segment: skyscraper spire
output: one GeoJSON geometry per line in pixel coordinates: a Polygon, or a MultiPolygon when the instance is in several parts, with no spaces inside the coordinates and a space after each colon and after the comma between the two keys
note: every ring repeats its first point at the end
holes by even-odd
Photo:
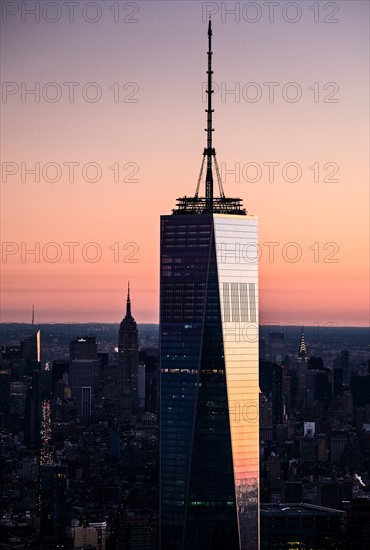
{"type": "Polygon", "coordinates": [[[120,325],[118,340],[118,361],[119,365],[118,374],[118,411],[126,420],[131,418],[131,414],[136,414],[138,409],[138,368],[139,362],[138,339],[138,334],[137,325],[131,313],[130,286],[129,281],[128,284],[126,314],[120,325]]]}
{"type": "Polygon", "coordinates": [[[126,317],[132,317],[131,310],[130,292],[130,283],[128,280],[128,291],[127,298],[126,313],[126,317]]]}
{"type": "Polygon", "coordinates": [[[242,200],[238,198],[225,197],[215,150],[212,141],[213,124],[212,115],[214,111],[212,107],[213,81],[212,58],[213,54],[212,49],[212,27],[211,20],[209,20],[208,29],[208,49],[207,56],[208,60],[207,73],[207,87],[206,91],[207,97],[207,127],[205,130],[207,133],[207,144],[203,151],[203,157],[194,197],[181,197],[177,199],[177,208],[173,210],[173,214],[183,214],[218,213],[242,215],[246,215],[246,212],[242,205],[242,200]],[[205,181],[205,196],[199,196],[200,185],[202,181],[205,162],[207,166],[205,181]],[[219,197],[214,197],[213,167],[215,172],[219,191],[219,197]]]}
{"type": "Polygon", "coordinates": [[[34,305],[32,305],[32,332],[33,334],[34,324],[34,305]]]}
{"type": "Polygon", "coordinates": [[[302,325],[301,337],[299,349],[299,357],[307,358],[307,349],[305,341],[303,326],[302,325]]]}
{"type": "Polygon", "coordinates": [[[212,88],[212,76],[213,72],[212,67],[212,29],[211,20],[210,18],[208,28],[208,68],[207,72],[208,78],[207,90],[206,91],[208,98],[208,105],[206,110],[207,114],[207,126],[206,130],[207,134],[207,146],[204,150],[204,156],[207,156],[206,188],[206,209],[212,211],[213,207],[213,185],[212,162],[212,156],[215,157],[215,150],[212,146],[212,133],[214,130],[212,127],[212,114],[214,110],[212,108],[212,95],[214,91],[212,88]]]}

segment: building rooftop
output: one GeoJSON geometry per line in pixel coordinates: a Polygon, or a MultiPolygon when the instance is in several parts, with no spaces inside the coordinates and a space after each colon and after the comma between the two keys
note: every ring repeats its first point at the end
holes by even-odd
{"type": "Polygon", "coordinates": [[[265,515],[280,513],[282,515],[319,515],[323,516],[334,515],[345,515],[345,512],[341,510],[324,507],[310,504],[302,503],[299,504],[295,503],[272,503],[274,504],[266,503],[262,503],[261,506],[261,512],[265,515]]]}

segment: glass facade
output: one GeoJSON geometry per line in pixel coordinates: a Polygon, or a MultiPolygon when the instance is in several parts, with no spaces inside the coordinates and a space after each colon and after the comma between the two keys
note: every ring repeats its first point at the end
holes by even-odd
{"type": "Polygon", "coordinates": [[[222,320],[230,426],[232,447],[235,489],[241,550],[256,550],[259,546],[259,389],[258,310],[258,219],[254,216],[215,215],[214,220],[215,239],[217,255],[218,280],[220,291],[220,304],[222,320]]]}
{"type": "Polygon", "coordinates": [[[174,549],[255,550],[258,546],[258,291],[257,262],[246,261],[249,245],[257,242],[257,221],[254,217],[210,214],[180,216],[165,216],[161,217],[160,332],[161,360],[160,481],[161,549],[166,550],[174,549]],[[232,246],[238,248],[241,242],[243,257],[232,255],[232,246]]]}

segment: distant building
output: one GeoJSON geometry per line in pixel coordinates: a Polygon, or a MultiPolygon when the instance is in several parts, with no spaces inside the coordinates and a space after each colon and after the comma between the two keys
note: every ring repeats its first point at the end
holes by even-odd
{"type": "Polygon", "coordinates": [[[355,407],[364,407],[370,403],[370,375],[364,376],[351,376],[351,392],[353,396],[353,402],[355,407]]]}
{"type": "Polygon", "coordinates": [[[120,436],[118,432],[113,430],[110,432],[109,445],[109,450],[111,454],[115,456],[119,456],[121,453],[121,445],[120,436]]]}
{"type": "Polygon", "coordinates": [[[281,364],[285,356],[284,336],[283,332],[270,332],[269,337],[269,341],[270,361],[274,363],[281,364]]]}
{"type": "Polygon", "coordinates": [[[328,462],[329,456],[329,452],[326,441],[326,435],[324,434],[318,434],[317,439],[317,458],[318,462],[328,462]]]}
{"type": "Polygon", "coordinates": [[[265,338],[260,338],[259,341],[259,358],[261,361],[265,361],[266,359],[266,342],[265,338]]]}
{"type": "Polygon", "coordinates": [[[308,363],[307,364],[308,370],[324,370],[325,367],[324,364],[322,357],[313,356],[308,359],[308,363]]]}
{"type": "Polygon", "coordinates": [[[348,433],[343,430],[333,430],[330,435],[330,462],[336,464],[340,463],[343,454],[348,443],[348,433]]]}
{"type": "Polygon", "coordinates": [[[281,478],[281,464],[279,456],[273,455],[268,457],[267,463],[268,473],[268,478],[270,481],[273,480],[277,480],[281,478]]]}
{"type": "Polygon", "coordinates": [[[335,399],[343,393],[343,375],[340,357],[338,357],[334,359],[333,364],[333,395],[334,399],[335,399]]]}
{"type": "Polygon", "coordinates": [[[284,372],[284,367],[278,364],[269,362],[260,362],[259,367],[259,385],[261,390],[265,395],[267,397],[271,397],[273,414],[274,424],[278,424],[283,423],[285,410],[285,400],[283,392],[284,372]]]}
{"type": "Polygon", "coordinates": [[[52,363],[52,392],[55,393],[57,383],[61,380],[63,380],[63,376],[65,373],[69,374],[69,368],[70,364],[68,360],[54,360],[52,363]]]}
{"type": "Polygon", "coordinates": [[[145,364],[145,411],[158,414],[159,388],[159,351],[158,347],[153,349],[141,349],[139,353],[139,360],[145,364]]]}
{"type": "Polygon", "coordinates": [[[25,382],[17,381],[11,383],[10,392],[10,396],[11,408],[18,417],[24,418],[25,414],[25,407],[27,392],[27,386],[25,382]]]}
{"type": "Polygon", "coordinates": [[[70,383],[72,391],[72,395],[75,399],[77,404],[77,409],[79,417],[85,422],[90,420],[91,414],[91,404],[93,394],[96,394],[98,387],[98,374],[99,368],[98,361],[96,360],[81,359],[81,360],[76,359],[72,361],[70,369],[70,383]]]}
{"type": "Polygon", "coordinates": [[[343,386],[348,389],[350,382],[350,368],[349,357],[349,353],[347,350],[343,350],[340,355],[342,372],[343,374],[343,386]]]}
{"type": "Polygon", "coordinates": [[[66,467],[52,464],[50,465],[41,465],[39,471],[39,503],[41,522],[41,534],[44,536],[50,536],[58,540],[63,540],[65,535],[66,519],[66,486],[67,478],[66,467]]]}
{"type": "Polygon", "coordinates": [[[74,391],[74,395],[76,399],[77,407],[78,414],[81,421],[86,424],[90,423],[91,419],[92,407],[92,386],[83,386],[81,387],[77,387],[74,391]]]}
{"type": "Polygon", "coordinates": [[[73,396],[76,400],[78,416],[83,423],[89,423],[91,419],[92,405],[93,397],[97,394],[99,381],[99,370],[100,362],[98,358],[96,339],[95,337],[80,337],[70,342],[70,356],[69,381],[73,396]]]}
{"type": "Polygon", "coordinates": [[[305,340],[303,327],[302,325],[301,336],[300,341],[298,354],[299,358],[307,358],[308,353],[307,352],[307,348],[305,340]]]}
{"type": "Polygon", "coordinates": [[[295,397],[295,405],[297,409],[302,410],[306,406],[307,392],[307,364],[308,360],[307,355],[307,346],[305,340],[303,326],[302,329],[300,343],[298,352],[299,364],[298,362],[297,389],[297,393],[295,397]]]}
{"type": "Polygon", "coordinates": [[[144,410],[145,406],[145,400],[146,378],[146,367],[144,362],[139,362],[138,367],[138,405],[140,409],[144,410]]]}
{"type": "Polygon", "coordinates": [[[301,503],[303,498],[303,491],[302,482],[300,481],[287,481],[285,484],[285,500],[286,500],[291,503],[301,503]]]}
{"type": "Polygon", "coordinates": [[[156,529],[150,516],[139,511],[133,510],[127,510],[121,514],[120,521],[119,544],[119,550],[157,550],[156,529]]]}
{"type": "Polygon", "coordinates": [[[35,368],[37,368],[40,362],[40,330],[38,330],[21,342],[21,372],[22,376],[32,377],[35,368]]]}
{"type": "Polygon", "coordinates": [[[348,518],[348,550],[357,550],[370,548],[370,498],[357,498],[346,504],[348,504],[347,514],[348,518]]]}
{"type": "Polygon", "coordinates": [[[40,341],[40,330],[27,337],[21,344],[21,372],[23,379],[27,385],[27,392],[25,402],[24,429],[25,439],[26,445],[30,447],[38,447],[40,443],[41,409],[40,396],[40,379],[41,373],[40,352],[41,348],[40,341]]]}
{"type": "Polygon", "coordinates": [[[272,403],[271,399],[268,399],[261,391],[260,398],[260,403],[259,407],[260,415],[260,441],[265,443],[273,441],[273,424],[272,403]]]}
{"type": "Polygon", "coordinates": [[[139,360],[138,337],[138,331],[136,322],[131,312],[130,288],[128,287],[126,310],[126,314],[120,325],[118,341],[118,363],[119,409],[120,413],[129,421],[131,414],[136,414],[138,411],[138,370],[139,360]]]}
{"type": "Polygon", "coordinates": [[[308,504],[290,504],[261,504],[261,550],[285,550],[289,548],[317,550],[346,550],[346,537],[347,531],[346,512],[342,511],[308,504]]]}
{"type": "Polygon", "coordinates": [[[11,370],[0,370],[0,421],[5,419],[10,413],[10,402],[11,380],[11,370]]]}
{"type": "Polygon", "coordinates": [[[329,381],[329,376],[327,370],[308,370],[306,374],[306,401],[305,403],[307,408],[312,407],[315,402],[321,403],[327,407],[330,402],[332,393],[331,390],[331,385],[329,381]]]}
{"type": "Polygon", "coordinates": [[[98,358],[96,339],[95,337],[79,337],[74,340],[70,342],[70,361],[71,365],[74,360],[97,360],[98,358]]]}
{"type": "Polygon", "coordinates": [[[305,461],[312,463],[316,462],[316,452],[317,442],[315,438],[311,436],[304,436],[299,438],[299,445],[300,457],[305,461]]]}
{"type": "Polygon", "coordinates": [[[91,547],[96,548],[96,550],[105,550],[106,546],[106,534],[107,524],[104,520],[104,522],[93,522],[82,525],[72,525],[72,534],[74,542],[74,549],[82,549],[90,546],[91,547]]]}
{"type": "Polygon", "coordinates": [[[20,368],[21,370],[21,346],[3,346],[1,352],[0,357],[0,361],[1,369],[6,369],[10,368],[12,371],[12,373],[18,377],[21,373],[20,368]]]}

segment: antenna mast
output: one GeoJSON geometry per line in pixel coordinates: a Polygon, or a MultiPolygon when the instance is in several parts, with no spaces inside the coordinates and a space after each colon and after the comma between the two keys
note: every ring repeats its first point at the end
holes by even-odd
{"type": "Polygon", "coordinates": [[[213,122],[212,95],[214,93],[212,81],[213,70],[212,69],[212,30],[211,19],[209,19],[208,30],[208,50],[207,54],[208,58],[207,83],[207,109],[205,109],[207,116],[207,146],[204,148],[202,162],[194,197],[181,197],[177,199],[177,207],[173,211],[174,214],[191,214],[218,213],[238,215],[247,215],[242,203],[242,199],[238,198],[225,197],[215,150],[212,143],[213,122]],[[214,186],[212,165],[213,161],[220,195],[219,197],[214,197],[214,186]],[[205,190],[205,197],[199,197],[199,192],[205,166],[206,163],[205,190]]]}
{"type": "Polygon", "coordinates": [[[208,29],[208,69],[207,73],[208,77],[208,83],[206,92],[208,96],[208,108],[206,109],[207,115],[207,126],[206,130],[207,134],[207,148],[204,149],[204,156],[207,156],[206,188],[206,209],[212,211],[213,207],[213,185],[212,162],[212,156],[215,156],[215,150],[212,146],[212,133],[214,130],[212,127],[212,115],[213,111],[212,106],[212,95],[214,91],[212,88],[212,73],[213,75],[212,66],[212,31],[211,20],[210,18],[208,29]]]}

